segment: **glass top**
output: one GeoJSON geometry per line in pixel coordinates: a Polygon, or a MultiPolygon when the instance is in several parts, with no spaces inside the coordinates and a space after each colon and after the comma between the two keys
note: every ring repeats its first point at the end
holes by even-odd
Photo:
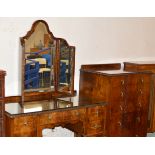
{"type": "Polygon", "coordinates": [[[69,97],[65,98],[61,98],[48,100],[38,101],[28,102],[24,102],[23,107],[18,103],[11,103],[5,104],[5,111],[10,114],[13,115],[22,114],[38,112],[42,112],[54,110],[58,110],[62,109],[66,110],[70,108],[73,108],[83,106],[92,106],[96,104],[106,104],[103,102],[92,102],[95,104],[93,104],[90,102],[83,104],[83,105],[78,102],[78,98],[76,97],[69,97]]]}

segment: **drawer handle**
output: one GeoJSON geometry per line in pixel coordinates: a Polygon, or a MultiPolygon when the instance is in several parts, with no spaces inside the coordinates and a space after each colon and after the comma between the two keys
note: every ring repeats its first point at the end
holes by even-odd
{"type": "Polygon", "coordinates": [[[27,126],[29,124],[26,122],[24,122],[24,125],[27,126]]]}
{"type": "Polygon", "coordinates": [[[124,95],[123,91],[122,93],[121,91],[121,97],[125,96],[124,95]]]}
{"type": "Polygon", "coordinates": [[[143,92],[143,91],[140,89],[139,91],[142,96],[143,92]]]}
{"type": "Polygon", "coordinates": [[[99,116],[99,112],[97,111],[94,113],[98,116],[99,116]]]}
{"type": "Polygon", "coordinates": [[[121,80],[121,85],[124,85],[125,81],[124,83],[124,80],[121,80]]]}
{"type": "Polygon", "coordinates": [[[76,111],[75,115],[76,113],[76,116],[79,116],[79,112],[76,111]]]}
{"type": "Polygon", "coordinates": [[[141,108],[141,102],[138,103],[141,108]]]}
{"type": "Polygon", "coordinates": [[[123,108],[120,104],[120,110],[123,111],[123,108]]]}
{"type": "Polygon", "coordinates": [[[141,80],[140,80],[143,85],[144,81],[142,77],[141,80]]]}
{"type": "Polygon", "coordinates": [[[96,124],[90,128],[95,129],[101,128],[101,125],[96,124]]]}
{"type": "Polygon", "coordinates": [[[122,124],[119,120],[118,124],[121,128],[122,124]]]}
{"type": "Polygon", "coordinates": [[[50,116],[49,114],[48,119],[51,120],[52,118],[51,114],[50,116]]]}

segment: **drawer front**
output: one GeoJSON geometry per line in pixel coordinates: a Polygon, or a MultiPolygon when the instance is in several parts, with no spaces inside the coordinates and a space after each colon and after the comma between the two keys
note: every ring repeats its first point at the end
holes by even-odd
{"type": "Polygon", "coordinates": [[[117,137],[122,136],[122,114],[118,113],[114,113],[112,114],[111,115],[110,122],[108,122],[108,124],[109,136],[113,137],[117,137]]]}
{"type": "Polygon", "coordinates": [[[15,137],[36,137],[36,130],[35,130],[31,128],[27,129],[22,128],[24,129],[14,131],[14,133],[10,136],[15,137]]]}
{"type": "Polygon", "coordinates": [[[33,136],[34,133],[36,128],[35,125],[36,125],[35,121],[35,117],[31,116],[22,116],[24,117],[20,117],[14,118],[12,128],[14,129],[13,132],[12,136],[33,136]]]}
{"type": "Polygon", "coordinates": [[[106,116],[106,108],[104,107],[99,106],[95,107],[87,108],[87,111],[88,121],[91,122],[95,120],[101,120],[105,118],[106,116]]]}
{"type": "Polygon", "coordinates": [[[60,112],[51,112],[53,113],[45,114],[41,114],[39,117],[39,123],[40,125],[51,124],[56,123],[63,122],[63,114],[60,112]]]}
{"type": "Polygon", "coordinates": [[[135,127],[135,136],[140,136],[145,137],[147,134],[147,122],[148,124],[147,117],[147,113],[145,111],[141,111],[136,113],[135,122],[136,120],[135,127]]]}
{"type": "Polygon", "coordinates": [[[125,86],[126,84],[126,77],[124,76],[113,76],[115,77],[111,77],[110,84],[111,82],[111,87],[114,88],[116,88],[116,90],[119,86],[121,88],[125,86]]]}
{"type": "Polygon", "coordinates": [[[135,114],[137,113],[134,112],[126,112],[128,113],[123,113],[122,118],[122,136],[128,137],[132,137],[135,136],[135,123],[136,119],[135,121],[136,115],[135,114]]]}
{"type": "Polygon", "coordinates": [[[87,125],[86,131],[86,135],[89,136],[93,136],[94,134],[94,136],[98,134],[104,134],[105,132],[105,120],[103,119],[104,120],[93,121],[87,125]]]}
{"type": "Polygon", "coordinates": [[[84,119],[85,109],[77,109],[75,110],[71,110],[63,112],[63,117],[64,121],[78,121],[84,119]]]}

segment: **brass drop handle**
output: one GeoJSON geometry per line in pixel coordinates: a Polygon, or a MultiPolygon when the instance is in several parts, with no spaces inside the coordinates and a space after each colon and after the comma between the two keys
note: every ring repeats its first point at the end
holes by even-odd
{"type": "Polygon", "coordinates": [[[48,119],[51,120],[52,118],[51,114],[50,116],[49,114],[48,119]]]}
{"type": "Polygon", "coordinates": [[[124,94],[121,90],[121,97],[125,96],[124,95],[124,94]]]}
{"type": "Polygon", "coordinates": [[[124,80],[121,80],[121,85],[124,85],[125,81],[124,83],[124,80]]]}
{"type": "Polygon", "coordinates": [[[122,124],[119,120],[118,124],[121,128],[122,124]]]}
{"type": "Polygon", "coordinates": [[[79,112],[76,111],[76,116],[79,116],[79,112]]]}
{"type": "Polygon", "coordinates": [[[27,120],[26,122],[25,120],[24,125],[27,126],[28,124],[27,120]]]}
{"type": "Polygon", "coordinates": [[[98,109],[95,114],[98,116],[99,114],[98,109]]]}
{"type": "Polygon", "coordinates": [[[141,108],[141,102],[138,103],[141,108]]]}
{"type": "Polygon", "coordinates": [[[120,110],[123,111],[123,108],[120,104],[120,110]]]}
{"type": "Polygon", "coordinates": [[[143,91],[141,89],[139,90],[140,94],[143,94],[143,91]]]}
{"type": "Polygon", "coordinates": [[[142,77],[141,80],[140,80],[143,85],[144,81],[142,77]]]}

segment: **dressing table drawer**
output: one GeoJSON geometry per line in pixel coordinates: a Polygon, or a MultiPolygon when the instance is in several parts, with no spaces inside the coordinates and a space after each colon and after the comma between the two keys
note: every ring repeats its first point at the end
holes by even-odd
{"type": "Polygon", "coordinates": [[[13,125],[13,131],[12,136],[19,136],[26,137],[24,136],[29,137],[30,137],[35,135],[36,121],[35,116],[25,116],[21,117],[18,117],[14,118],[13,123],[12,121],[13,125]]]}
{"type": "Polygon", "coordinates": [[[89,122],[96,120],[100,120],[104,117],[106,113],[106,109],[100,106],[96,106],[98,107],[92,107],[87,109],[87,117],[89,122]]]}
{"type": "Polygon", "coordinates": [[[61,112],[51,112],[53,113],[45,114],[41,114],[39,117],[39,125],[43,125],[48,124],[58,123],[63,121],[63,116],[61,112]]]}
{"type": "Polygon", "coordinates": [[[97,121],[93,121],[90,123],[88,123],[86,130],[86,135],[88,136],[103,135],[104,135],[105,131],[105,120],[99,120],[97,121]]]}
{"type": "Polygon", "coordinates": [[[74,110],[71,110],[63,112],[63,115],[64,121],[76,121],[80,120],[84,118],[85,110],[86,109],[78,109],[74,110]]]}

